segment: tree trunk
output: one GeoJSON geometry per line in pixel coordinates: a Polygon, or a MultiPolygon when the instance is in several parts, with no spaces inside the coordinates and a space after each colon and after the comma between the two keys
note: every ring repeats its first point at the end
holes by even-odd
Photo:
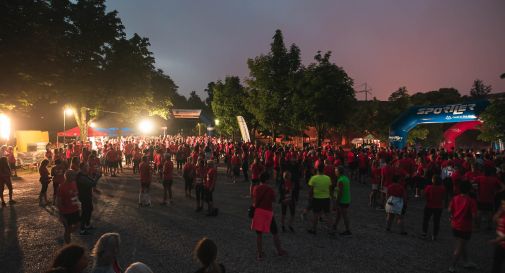
{"type": "Polygon", "coordinates": [[[272,124],[272,143],[275,144],[276,140],[276,135],[274,126],[272,124]]]}
{"type": "Polygon", "coordinates": [[[87,141],[88,135],[88,130],[87,111],[88,110],[86,107],[82,107],[78,110],[80,111],[74,110],[74,117],[79,128],[80,132],[80,138],[83,142],[87,141]]]}
{"type": "Polygon", "coordinates": [[[320,147],[321,145],[322,139],[324,136],[324,132],[325,130],[324,125],[316,125],[315,128],[316,126],[317,140],[317,147],[320,147]]]}

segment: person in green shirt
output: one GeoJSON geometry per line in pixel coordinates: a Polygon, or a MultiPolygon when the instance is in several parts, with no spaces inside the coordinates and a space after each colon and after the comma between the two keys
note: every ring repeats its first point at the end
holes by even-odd
{"type": "Polygon", "coordinates": [[[331,236],[335,233],[331,230],[332,224],[332,220],[329,216],[330,212],[330,190],[332,186],[331,180],[330,176],[324,175],[324,164],[320,163],[318,167],[317,174],[311,177],[308,184],[310,188],[310,196],[312,199],[312,209],[314,214],[313,223],[313,228],[307,231],[312,234],[316,234],[317,224],[323,212],[328,224],[331,236]]]}
{"type": "Polygon", "coordinates": [[[336,202],[337,210],[336,219],[334,227],[336,231],[341,218],[343,218],[346,230],[339,235],[344,236],[350,237],[352,234],[350,230],[350,222],[348,212],[351,200],[350,183],[349,178],[345,175],[343,166],[338,166],[336,172],[337,180],[335,190],[336,202]]]}

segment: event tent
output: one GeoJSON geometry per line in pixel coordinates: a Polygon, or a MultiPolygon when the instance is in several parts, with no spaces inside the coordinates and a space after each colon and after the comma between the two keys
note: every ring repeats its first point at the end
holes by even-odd
{"type": "MultiPolygon", "coordinates": [[[[76,137],[80,136],[80,131],[79,127],[75,127],[73,128],[68,130],[64,132],[58,132],[57,135],[59,137],[64,137],[62,136],[69,137],[76,137]]],[[[88,127],[88,137],[96,137],[107,136],[107,133],[105,132],[99,131],[94,129],[90,127],[88,127]]]]}

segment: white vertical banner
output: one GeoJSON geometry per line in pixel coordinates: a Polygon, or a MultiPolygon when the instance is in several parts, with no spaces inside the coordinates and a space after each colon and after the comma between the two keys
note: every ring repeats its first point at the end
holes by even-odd
{"type": "Polygon", "coordinates": [[[237,116],[237,119],[242,137],[243,141],[245,142],[249,142],[251,141],[249,131],[246,123],[244,118],[241,116],[237,116]]]}

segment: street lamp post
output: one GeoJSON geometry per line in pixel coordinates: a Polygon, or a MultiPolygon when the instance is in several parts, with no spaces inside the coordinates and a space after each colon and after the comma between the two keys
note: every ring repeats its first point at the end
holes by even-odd
{"type": "Polygon", "coordinates": [[[67,109],[64,109],[64,111],[63,115],[64,113],[63,117],[64,115],[63,124],[64,129],[63,132],[63,145],[65,145],[66,141],[66,116],[69,115],[73,114],[73,110],[69,108],[65,108],[67,109]]]}

